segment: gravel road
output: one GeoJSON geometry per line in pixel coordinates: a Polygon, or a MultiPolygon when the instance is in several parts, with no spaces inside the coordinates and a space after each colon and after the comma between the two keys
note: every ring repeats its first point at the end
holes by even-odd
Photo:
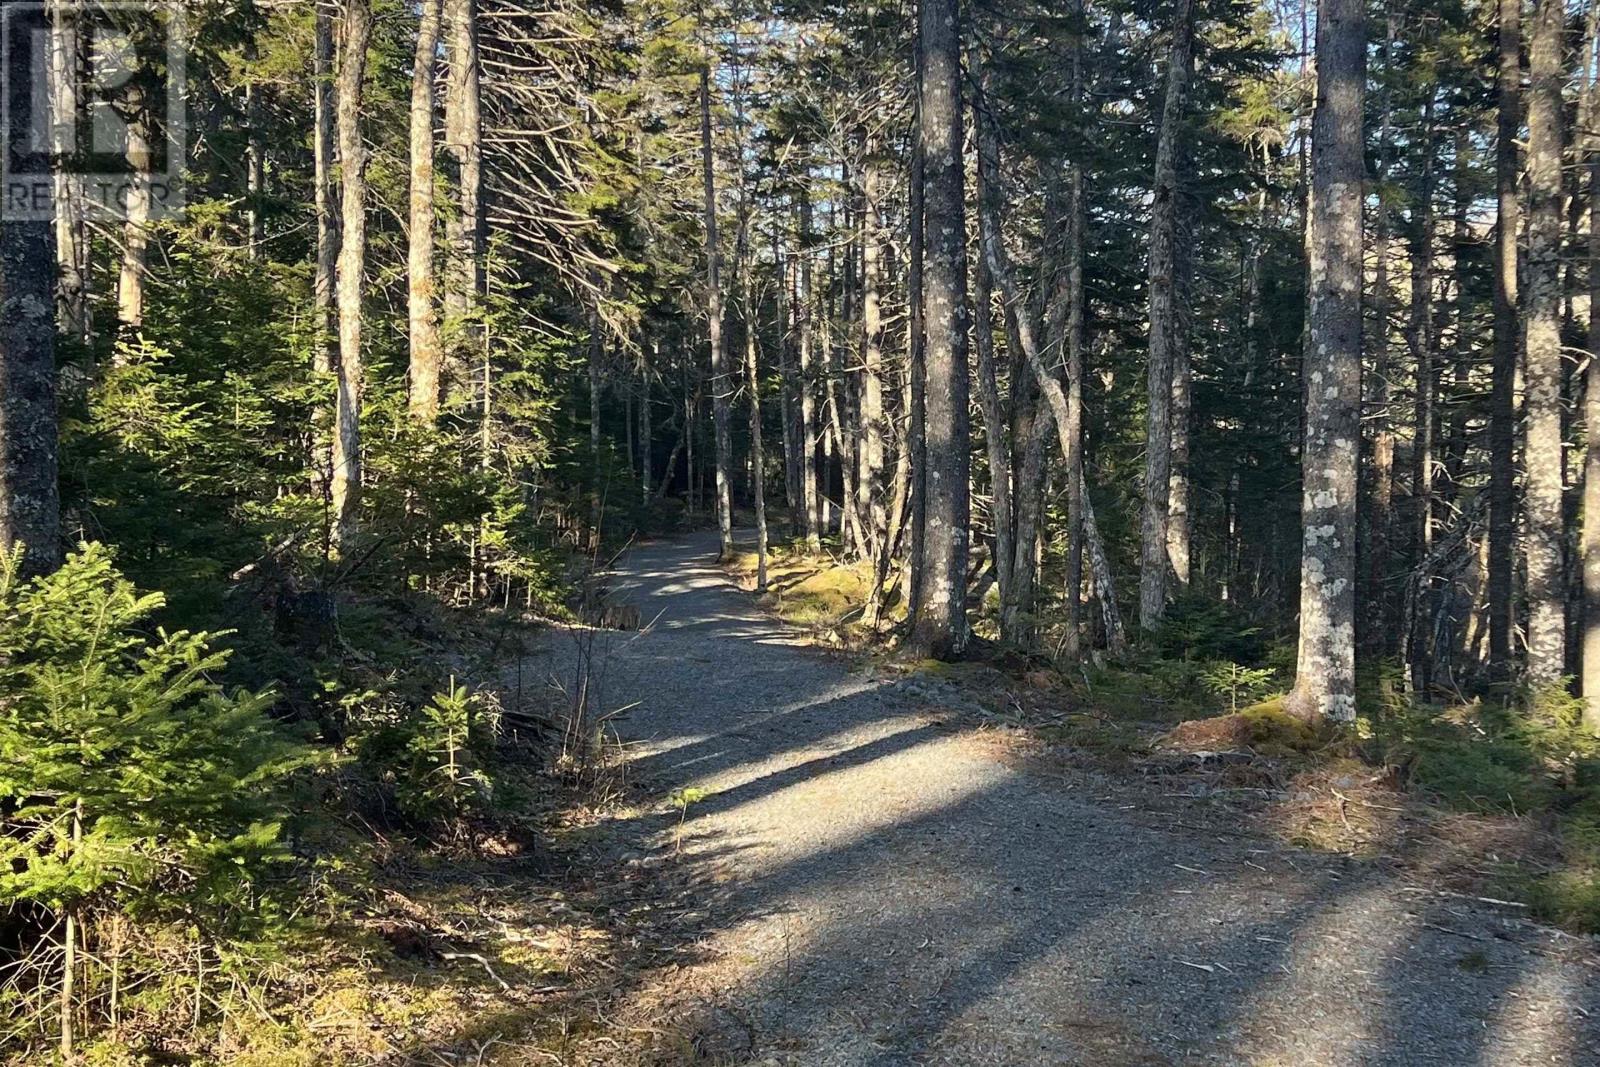
{"type": "MultiPolygon", "coordinates": [[[[1422,891],[1404,874],[1284,846],[1243,833],[1181,832],[1153,823],[1121,796],[1096,798],[1091,787],[1022,770],[998,756],[993,739],[938,713],[939,682],[853,672],[844,662],[796,644],[715,566],[715,534],[639,545],[618,562],[613,598],[639,607],[645,631],[605,634],[597,661],[605,706],[638,703],[618,725],[635,747],[630,774],[653,801],[688,786],[705,792],[686,812],[680,865],[704,894],[696,963],[658,978],[652,997],[678,991],[706,1029],[702,1052],[720,1061],[817,1065],[974,1064],[1434,1064],[1449,1065],[1600,1064],[1600,976],[1593,945],[1519,920],[1516,912],[1422,891]]],[[[638,819],[637,849],[673,852],[675,819],[638,819]]],[[[570,672],[571,640],[548,646],[543,670],[570,672]]]]}

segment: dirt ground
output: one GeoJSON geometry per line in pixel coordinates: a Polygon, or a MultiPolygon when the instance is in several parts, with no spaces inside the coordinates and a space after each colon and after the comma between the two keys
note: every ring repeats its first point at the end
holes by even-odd
{"type": "MultiPolygon", "coordinates": [[[[1593,943],[1526,922],[1517,910],[1437,892],[1410,869],[1286,847],[1249,827],[1150,816],[1127,791],[1097,789],[1094,777],[1048,774],[949,713],[939,680],[864,670],[796,642],[715,566],[715,534],[639,546],[618,562],[613,598],[640,608],[641,631],[607,631],[594,645],[592,684],[601,707],[633,707],[616,721],[645,811],[617,821],[629,862],[662,869],[694,903],[680,912],[683,964],[662,968],[632,995],[694,1037],[655,1057],[769,1064],[1417,1064],[1468,1065],[1600,1064],[1600,966],[1593,943]]],[[[530,667],[570,682],[579,645],[553,634],[530,667]]]]}

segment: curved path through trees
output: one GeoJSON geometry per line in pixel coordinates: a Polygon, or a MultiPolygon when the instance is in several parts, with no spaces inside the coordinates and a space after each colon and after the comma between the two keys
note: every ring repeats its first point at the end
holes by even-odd
{"type": "MultiPolygon", "coordinates": [[[[1600,980],[1592,944],[1523,922],[1511,911],[1421,891],[1405,873],[1284,846],[1248,833],[1171,829],[1118,796],[1097,798],[1092,784],[1019,769],[989,736],[940,711],[940,682],[855,672],[841,660],[795,643],[716,567],[713,533],[637,546],[617,563],[612,597],[640,608],[642,632],[605,632],[595,647],[594,688],[603,707],[635,705],[617,725],[633,746],[629,775],[659,813],[685,787],[704,793],[687,808],[678,857],[676,811],[630,823],[638,843],[693,880],[695,963],[656,978],[649,996],[675,995],[699,1019],[705,1050],[722,1062],[818,1064],[1600,1064],[1600,980]]],[[[571,673],[574,642],[551,641],[543,670],[571,673]]]]}

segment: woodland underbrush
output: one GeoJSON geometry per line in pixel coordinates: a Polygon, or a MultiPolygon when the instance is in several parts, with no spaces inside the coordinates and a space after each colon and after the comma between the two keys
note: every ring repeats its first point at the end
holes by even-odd
{"type": "Polygon", "coordinates": [[[643,522],[618,463],[589,464],[545,450],[546,467],[572,476],[541,488],[463,463],[473,428],[448,424],[432,435],[406,429],[395,394],[370,397],[374,421],[394,420],[369,450],[365,520],[359,541],[331,551],[322,491],[299,472],[305,442],[264,436],[312,393],[264,401],[249,378],[147,345],[126,352],[68,407],[76,413],[62,444],[67,522],[83,542],[57,572],[28,580],[14,555],[0,558],[0,1027],[0,1062],[141,1064],[434,1062],[460,1054],[490,1063],[499,1042],[565,1049],[593,1019],[595,985],[630,948],[586,868],[599,811],[621,793],[617,745],[585,682],[595,656],[556,686],[522,667],[529,640],[549,622],[583,615],[585,575],[643,522]]]}
{"type": "Polygon", "coordinates": [[[136,589],[101,545],[86,545],[49,577],[24,581],[14,555],[0,559],[0,729],[4,875],[0,875],[0,1054],[6,1062],[318,1064],[425,1060],[465,1050],[486,1063],[495,1044],[564,1048],[592,1019],[595,983],[629,950],[585,865],[600,811],[620,794],[619,752],[604,715],[587,701],[588,658],[559,687],[526,676],[520,663],[532,624],[504,612],[460,610],[419,595],[342,597],[337,646],[302,669],[323,681],[324,700],[288,701],[275,686],[234,686],[228,634],[164,629],[165,599],[136,589]]]}

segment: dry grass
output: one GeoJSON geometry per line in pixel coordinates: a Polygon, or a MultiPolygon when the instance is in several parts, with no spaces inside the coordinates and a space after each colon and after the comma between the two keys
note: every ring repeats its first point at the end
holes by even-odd
{"type": "MultiPolygon", "coordinates": [[[[862,562],[843,563],[827,555],[812,555],[796,547],[773,546],[769,552],[767,589],[760,600],[763,607],[811,640],[837,647],[862,648],[871,645],[879,635],[863,622],[862,613],[873,579],[870,565],[862,562]]],[[[755,551],[742,547],[725,565],[743,590],[755,591],[758,562],[755,551]]],[[[893,619],[893,604],[882,622],[893,619]]]]}
{"type": "Polygon", "coordinates": [[[1420,891],[1522,901],[1531,882],[1564,869],[1561,842],[1550,817],[1455,811],[1409,785],[1403,768],[1374,765],[1358,757],[1348,740],[1311,731],[1270,701],[1239,712],[1172,725],[1105,712],[1061,674],[1037,669],[999,677],[985,671],[980,693],[1008,710],[986,718],[1005,729],[993,732],[1000,755],[1049,776],[1072,781],[1094,780],[1095,788],[1162,819],[1175,819],[1185,825],[1249,830],[1288,845],[1403,870],[1420,891]]]}

